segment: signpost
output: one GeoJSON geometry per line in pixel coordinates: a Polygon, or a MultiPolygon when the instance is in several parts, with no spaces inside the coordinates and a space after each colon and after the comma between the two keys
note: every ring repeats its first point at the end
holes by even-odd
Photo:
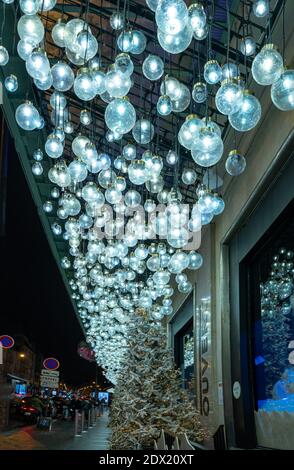
{"type": "Polygon", "coordinates": [[[54,370],[42,369],[41,372],[40,383],[41,387],[54,388],[58,388],[59,384],[59,371],[54,370]]]}
{"type": "Polygon", "coordinates": [[[46,358],[43,362],[43,366],[45,369],[53,371],[58,369],[60,366],[60,364],[58,360],[54,358],[50,357],[48,358],[46,358]]]}
{"type": "Polygon", "coordinates": [[[14,340],[11,336],[7,335],[1,335],[0,338],[0,342],[3,349],[9,349],[13,347],[14,345],[14,340]]]}

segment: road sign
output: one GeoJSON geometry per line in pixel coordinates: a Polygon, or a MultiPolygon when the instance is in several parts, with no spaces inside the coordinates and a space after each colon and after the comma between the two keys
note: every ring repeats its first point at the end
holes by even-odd
{"type": "Polygon", "coordinates": [[[59,371],[44,369],[42,369],[41,372],[41,376],[52,377],[59,377],[60,372],[59,371]]]}
{"type": "Polygon", "coordinates": [[[2,346],[2,348],[7,349],[12,348],[14,345],[14,340],[11,336],[7,335],[1,335],[0,338],[0,342],[2,346]]]}
{"type": "Polygon", "coordinates": [[[58,388],[59,384],[59,378],[57,377],[51,377],[41,376],[40,379],[40,386],[43,387],[54,388],[58,388]]]}
{"type": "Polygon", "coordinates": [[[54,358],[50,357],[50,358],[45,359],[43,363],[43,367],[46,369],[51,370],[55,370],[59,368],[60,364],[58,360],[54,358]]]}

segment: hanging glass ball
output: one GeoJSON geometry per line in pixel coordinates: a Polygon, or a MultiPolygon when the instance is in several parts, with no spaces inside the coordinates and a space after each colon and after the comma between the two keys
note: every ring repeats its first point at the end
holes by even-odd
{"type": "Polygon", "coordinates": [[[5,82],[4,82],[6,90],[10,92],[15,92],[18,88],[18,80],[16,76],[12,74],[5,78],[5,82]]]}
{"type": "Polygon", "coordinates": [[[76,52],[74,52],[67,48],[65,48],[65,52],[67,57],[71,63],[75,64],[73,65],[84,66],[85,64],[85,59],[80,55],[76,52]]]}
{"type": "Polygon", "coordinates": [[[49,74],[50,70],[50,64],[46,54],[43,50],[39,48],[39,49],[36,50],[32,52],[32,53],[29,57],[26,62],[26,68],[28,73],[31,77],[39,80],[43,80],[49,74]]]}
{"type": "Polygon", "coordinates": [[[220,126],[209,118],[207,120],[205,117],[201,120],[205,123],[205,126],[214,131],[221,137],[222,133],[220,126]]]}
{"type": "Polygon", "coordinates": [[[74,91],[77,97],[84,101],[89,101],[93,99],[96,95],[96,85],[91,73],[88,68],[84,67],[84,68],[79,69],[78,73],[74,81],[74,91]]]}
{"type": "Polygon", "coordinates": [[[237,176],[241,174],[245,170],[246,166],[246,160],[244,156],[240,154],[239,154],[237,150],[234,150],[230,152],[225,165],[227,173],[231,175],[232,176],[237,176]]]}
{"type": "Polygon", "coordinates": [[[177,153],[175,151],[171,150],[169,150],[166,157],[166,160],[168,164],[173,166],[174,165],[177,163],[178,159],[179,158],[177,153]]]}
{"type": "Polygon", "coordinates": [[[203,122],[195,115],[192,114],[187,116],[185,121],[181,127],[178,134],[178,139],[181,145],[186,148],[190,150],[191,150],[192,146],[193,143],[198,136],[200,131],[204,126],[203,122]]]}
{"type": "Polygon", "coordinates": [[[252,36],[247,36],[241,40],[240,46],[240,50],[243,55],[247,57],[250,57],[254,55],[256,51],[256,43],[252,36]]]}
{"type": "Polygon", "coordinates": [[[181,84],[176,78],[172,77],[166,76],[160,87],[160,91],[162,95],[168,95],[172,101],[176,100],[180,98],[182,92],[181,88],[181,84]]]}
{"type": "Polygon", "coordinates": [[[54,207],[51,201],[45,201],[43,205],[43,209],[45,213],[50,213],[52,212],[54,207]]]}
{"type": "Polygon", "coordinates": [[[44,12],[49,11],[53,9],[57,2],[57,0],[40,0],[39,9],[40,12],[44,12]]]}
{"type": "Polygon", "coordinates": [[[120,73],[122,76],[127,78],[131,76],[134,70],[134,65],[128,53],[121,53],[116,57],[114,67],[115,65],[115,71],[120,73]]]}
{"type": "Polygon", "coordinates": [[[94,79],[96,88],[96,94],[102,95],[106,90],[105,83],[105,73],[98,69],[93,69],[95,70],[91,70],[91,74],[93,79],[94,79]]]}
{"type": "Polygon", "coordinates": [[[152,123],[149,120],[145,119],[139,119],[135,124],[132,131],[132,134],[136,142],[140,144],[145,144],[150,143],[154,136],[154,127],[152,123]]]}
{"type": "Polygon", "coordinates": [[[39,115],[37,120],[35,124],[36,125],[36,129],[40,130],[44,128],[45,124],[45,121],[43,117],[39,115]]]}
{"type": "Polygon", "coordinates": [[[255,0],[255,2],[253,5],[253,12],[256,17],[264,17],[268,15],[269,13],[269,0],[255,0]]]}
{"type": "Polygon", "coordinates": [[[43,153],[41,149],[38,149],[34,151],[33,156],[34,160],[38,161],[42,161],[43,159],[43,153]]]}
{"type": "Polygon", "coordinates": [[[260,85],[266,86],[267,85],[272,85],[275,81],[279,79],[283,71],[283,59],[281,55],[278,51],[273,44],[266,44],[256,56],[252,64],[252,74],[255,81],[260,85]]]}
{"type": "Polygon", "coordinates": [[[28,59],[33,50],[36,46],[36,42],[33,40],[29,38],[24,38],[19,41],[17,45],[17,52],[21,59],[26,60],[28,59]]]}
{"type": "Polygon", "coordinates": [[[129,165],[128,170],[128,175],[131,182],[136,185],[140,185],[145,183],[147,179],[145,166],[145,162],[142,160],[133,160],[131,164],[129,165]]]}
{"type": "Polygon", "coordinates": [[[142,53],[145,50],[147,41],[145,36],[141,31],[133,30],[132,33],[132,45],[130,51],[133,54],[138,55],[142,53]]]}
{"type": "Polygon", "coordinates": [[[117,45],[119,49],[123,52],[130,52],[132,48],[132,42],[133,40],[132,31],[123,31],[119,36],[117,40],[117,45]]]}
{"type": "Polygon", "coordinates": [[[193,251],[192,250],[189,254],[189,262],[188,269],[196,270],[200,268],[203,264],[203,259],[201,254],[197,252],[193,251]]]}
{"type": "Polygon", "coordinates": [[[46,76],[41,79],[35,79],[34,77],[34,83],[37,88],[41,90],[47,90],[51,87],[53,83],[53,79],[51,73],[48,73],[46,76]]]}
{"type": "Polygon", "coordinates": [[[183,183],[187,185],[191,185],[194,184],[197,178],[197,173],[192,169],[184,169],[184,170],[182,174],[182,179],[183,183]]]}
{"type": "Polygon", "coordinates": [[[179,98],[173,101],[172,102],[172,110],[175,112],[182,112],[187,109],[191,101],[191,97],[189,88],[185,85],[184,84],[180,84],[180,94],[179,98]]]}
{"type": "Polygon", "coordinates": [[[42,164],[39,162],[34,162],[32,165],[32,172],[35,176],[39,176],[42,175],[43,171],[44,171],[43,168],[42,164]]]}
{"type": "Polygon", "coordinates": [[[209,214],[213,213],[214,209],[214,197],[212,193],[208,191],[205,191],[204,194],[201,195],[198,200],[198,209],[201,214],[209,214]]]}
{"type": "Polygon", "coordinates": [[[204,69],[204,78],[207,83],[213,85],[221,81],[222,77],[222,69],[216,60],[210,60],[205,64],[204,69]]]}
{"type": "Polygon", "coordinates": [[[119,72],[115,70],[110,70],[106,75],[105,80],[105,84],[106,90],[109,94],[112,97],[117,98],[121,98],[127,95],[131,87],[132,83],[129,77],[125,77],[119,72]]]}
{"type": "Polygon", "coordinates": [[[223,80],[232,79],[230,80],[235,79],[240,76],[240,72],[238,66],[234,63],[227,63],[223,65],[222,70],[222,78],[223,80]]]}
{"type": "Polygon", "coordinates": [[[225,204],[223,199],[222,198],[222,197],[215,193],[214,195],[213,193],[213,214],[214,216],[219,215],[223,212],[225,208],[225,204]]]}
{"type": "Polygon", "coordinates": [[[16,122],[21,128],[25,130],[30,131],[34,130],[36,127],[36,122],[38,121],[39,115],[39,114],[37,110],[33,105],[31,102],[27,101],[26,102],[18,106],[15,113],[16,122]]]}
{"type": "Polygon", "coordinates": [[[75,51],[79,56],[83,58],[84,61],[87,61],[91,59],[97,54],[98,48],[98,44],[97,40],[89,30],[89,26],[86,30],[83,30],[79,32],[76,38],[75,43],[75,51]]]}
{"type": "Polygon", "coordinates": [[[243,100],[243,92],[241,87],[233,79],[227,79],[222,82],[222,85],[219,89],[216,95],[215,100],[217,109],[224,115],[229,115],[238,112],[241,108],[243,100]]]}
{"type": "Polygon", "coordinates": [[[20,39],[28,39],[32,40],[35,44],[39,44],[43,40],[44,34],[44,27],[42,22],[38,15],[24,15],[20,17],[17,25],[17,29],[20,39]]]}
{"type": "Polygon", "coordinates": [[[122,151],[122,155],[125,159],[129,160],[132,160],[136,158],[136,146],[132,144],[127,144],[123,147],[122,151]]]}
{"type": "Polygon", "coordinates": [[[66,107],[67,103],[66,97],[65,97],[63,93],[56,91],[54,91],[50,97],[50,106],[51,104],[52,108],[63,109],[66,107]]]}
{"type": "Polygon", "coordinates": [[[90,125],[92,121],[91,112],[86,109],[82,109],[80,113],[80,120],[81,124],[85,125],[86,126],[90,125]]]}
{"type": "Polygon", "coordinates": [[[105,199],[111,204],[117,204],[121,201],[122,197],[122,193],[114,186],[110,186],[110,187],[106,189],[105,194],[105,199]]]}
{"type": "Polygon", "coordinates": [[[189,6],[188,10],[189,20],[190,24],[193,29],[193,30],[202,29],[205,27],[206,23],[207,20],[205,11],[203,7],[200,3],[194,3],[189,6]]]}
{"type": "Polygon", "coordinates": [[[34,15],[38,12],[40,1],[41,0],[20,0],[19,3],[20,8],[22,12],[26,15],[34,15]]]}
{"type": "Polygon", "coordinates": [[[47,155],[52,158],[58,158],[62,155],[63,151],[63,146],[58,137],[57,137],[53,135],[49,135],[45,143],[45,150],[47,155]]]}
{"type": "Polygon", "coordinates": [[[207,24],[202,28],[198,28],[193,31],[193,36],[196,40],[201,41],[207,38],[207,37],[209,33],[209,29],[207,24]]]}
{"type": "Polygon", "coordinates": [[[159,97],[157,104],[157,110],[160,115],[165,116],[169,115],[172,111],[172,102],[169,96],[167,95],[163,95],[159,97]]]}
{"type": "Polygon", "coordinates": [[[65,46],[71,50],[73,52],[77,52],[75,51],[76,45],[76,40],[78,35],[82,30],[91,32],[91,30],[89,26],[85,21],[80,18],[74,18],[66,23],[66,25],[64,33],[64,40],[65,46]]]}
{"type": "Polygon", "coordinates": [[[158,28],[166,35],[172,35],[179,34],[185,27],[188,22],[188,10],[186,5],[183,0],[161,0],[156,8],[155,17],[158,28]]]}
{"type": "Polygon", "coordinates": [[[164,71],[164,64],[162,60],[159,56],[149,54],[145,59],[143,63],[142,70],[144,75],[148,80],[153,81],[157,80],[163,75],[164,71]]]}
{"type": "Polygon", "coordinates": [[[144,208],[147,213],[150,213],[154,211],[156,207],[156,206],[155,202],[151,199],[146,199],[145,203],[144,204],[144,208]]]}
{"type": "Polygon", "coordinates": [[[88,173],[86,164],[81,161],[77,160],[73,160],[68,166],[68,170],[72,180],[74,183],[78,183],[84,181],[87,177],[88,173]]]}
{"type": "Polygon", "coordinates": [[[126,186],[126,181],[124,177],[120,176],[119,175],[116,179],[114,184],[115,188],[122,192],[123,191],[125,190],[126,186]]]}
{"type": "Polygon", "coordinates": [[[115,183],[116,179],[116,175],[115,172],[108,168],[108,169],[103,170],[99,173],[98,178],[99,185],[105,189],[106,189],[115,183]]]}
{"type": "Polygon", "coordinates": [[[66,62],[60,62],[62,61],[58,62],[52,67],[51,72],[53,80],[53,87],[58,91],[65,92],[63,91],[68,91],[73,85],[75,79],[74,74],[71,68],[66,62]]]}
{"type": "Polygon", "coordinates": [[[183,248],[187,243],[189,238],[189,234],[187,230],[181,227],[182,228],[172,228],[168,231],[167,236],[167,241],[170,246],[177,249],[179,248],[183,248]]]}
{"type": "Polygon", "coordinates": [[[197,103],[203,103],[206,101],[207,97],[207,88],[206,84],[202,82],[198,82],[193,86],[192,95],[193,100],[197,103]]]}
{"type": "Polygon", "coordinates": [[[122,134],[128,133],[134,127],[136,120],[136,113],[134,108],[130,102],[125,98],[117,98],[107,105],[105,112],[105,121],[108,128],[115,132],[122,134]]]}
{"type": "Polygon", "coordinates": [[[224,146],[222,140],[218,134],[214,131],[206,127],[206,128],[201,129],[197,138],[193,143],[191,149],[192,157],[197,164],[204,167],[209,167],[216,164],[221,158],[223,153],[224,146]]]}
{"type": "Polygon", "coordinates": [[[193,34],[193,30],[188,23],[183,30],[179,33],[174,35],[164,33],[159,28],[157,32],[157,36],[160,46],[167,52],[173,54],[177,54],[181,53],[186,50],[189,46],[192,40],[193,34]]]}
{"type": "Polygon", "coordinates": [[[65,122],[64,123],[64,131],[66,134],[70,134],[73,133],[74,129],[73,123],[68,121],[67,121],[65,122]]]}
{"type": "Polygon", "coordinates": [[[193,287],[190,281],[185,281],[187,282],[181,283],[178,286],[178,288],[179,292],[187,294],[191,292],[193,288],[193,287]]]}
{"type": "Polygon", "coordinates": [[[141,197],[140,193],[135,190],[130,190],[126,192],[125,197],[125,202],[126,206],[133,208],[139,206],[141,202],[141,197]]]}
{"type": "Polygon", "coordinates": [[[0,66],[4,66],[8,63],[9,59],[9,55],[7,49],[3,46],[1,44],[0,49],[0,66]]]}
{"type": "Polygon", "coordinates": [[[51,34],[53,41],[57,46],[61,47],[65,47],[65,42],[64,37],[65,39],[65,33],[66,23],[65,23],[59,18],[57,21],[57,22],[52,29],[51,34]]]}
{"type": "Polygon", "coordinates": [[[274,104],[277,108],[283,111],[292,111],[294,108],[294,70],[285,70],[277,81],[274,82],[271,89],[271,97],[274,104]]]}
{"type": "Polygon", "coordinates": [[[62,234],[62,228],[58,223],[54,222],[51,226],[52,231],[55,236],[58,236],[62,234]]]}
{"type": "Polygon", "coordinates": [[[242,105],[239,111],[229,116],[229,121],[232,127],[238,131],[243,132],[249,131],[255,127],[258,123],[262,115],[262,111],[260,103],[256,97],[251,94],[247,89],[243,93],[243,98],[242,105]]]}
{"type": "Polygon", "coordinates": [[[53,187],[50,193],[53,198],[56,199],[60,197],[60,192],[59,188],[55,187],[53,187]]]}
{"type": "Polygon", "coordinates": [[[86,137],[80,134],[78,134],[74,139],[72,142],[72,150],[75,155],[80,158],[83,158],[85,153],[86,153],[86,145],[89,144],[90,144],[90,140],[86,137]]]}
{"type": "Polygon", "coordinates": [[[124,15],[120,12],[114,12],[111,17],[110,20],[110,24],[113,30],[119,30],[123,29],[125,23],[124,19],[124,15]]]}
{"type": "Polygon", "coordinates": [[[147,5],[151,10],[155,12],[160,1],[161,0],[146,0],[146,3],[147,5]]]}

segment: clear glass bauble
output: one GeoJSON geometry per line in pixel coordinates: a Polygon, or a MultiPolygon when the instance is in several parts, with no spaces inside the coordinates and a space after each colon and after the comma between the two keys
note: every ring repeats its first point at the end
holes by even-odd
{"type": "Polygon", "coordinates": [[[133,40],[132,31],[124,31],[122,32],[121,32],[117,40],[117,45],[120,51],[125,52],[130,52],[132,48],[132,42],[133,40]]]}
{"type": "Polygon", "coordinates": [[[18,80],[16,76],[12,74],[10,74],[10,75],[6,77],[4,82],[6,90],[12,93],[15,92],[18,88],[18,80]]]}
{"type": "Polygon", "coordinates": [[[188,22],[188,10],[186,5],[183,0],[161,0],[158,4],[155,14],[155,19],[158,27],[164,34],[173,35],[181,33],[187,24],[188,22]]]}
{"type": "Polygon", "coordinates": [[[142,70],[144,75],[148,80],[153,81],[157,80],[163,75],[164,71],[164,64],[161,58],[160,57],[155,55],[149,54],[145,59],[143,63],[142,70]]]}
{"type": "Polygon", "coordinates": [[[79,56],[83,58],[84,61],[87,61],[91,59],[97,54],[98,48],[98,44],[97,40],[89,30],[89,28],[86,29],[79,32],[76,38],[75,43],[75,51],[79,56]]]}
{"type": "Polygon", "coordinates": [[[33,154],[33,156],[34,160],[38,161],[42,161],[44,156],[42,150],[40,149],[36,149],[33,154]]]}
{"type": "Polygon", "coordinates": [[[204,117],[202,120],[205,124],[206,127],[214,131],[221,137],[222,133],[220,126],[209,118],[207,119],[204,117]]]}
{"type": "Polygon", "coordinates": [[[125,134],[131,131],[135,124],[136,120],[136,113],[134,108],[130,102],[125,98],[117,98],[107,105],[105,112],[105,121],[108,128],[115,132],[117,132],[121,134],[125,134]]]}
{"type": "Polygon", "coordinates": [[[72,150],[75,155],[80,158],[84,158],[83,157],[86,153],[86,145],[89,144],[90,144],[90,142],[89,138],[80,134],[79,134],[73,139],[72,144],[72,150]]]}
{"type": "Polygon", "coordinates": [[[84,30],[85,31],[89,31],[91,32],[89,25],[83,20],[79,18],[74,18],[66,23],[66,25],[64,33],[64,41],[65,47],[69,48],[72,52],[77,52],[75,51],[76,45],[76,40],[79,33],[84,30]]]}
{"type": "Polygon", "coordinates": [[[121,98],[127,95],[131,87],[132,83],[129,77],[125,77],[119,72],[115,70],[110,70],[106,75],[105,80],[105,84],[106,90],[109,94],[111,96],[115,98],[121,98]]]}
{"type": "Polygon", "coordinates": [[[126,192],[124,201],[126,205],[127,206],[132,208],[137,207],[140,205],[141,201],[141,196],[139,192],[135,190],[130,190],[126,192]]]}
{"type": "Polygon", "coordinates": [[[199,197],[198,202],[198,209],[201,214],[209,214],[213,213],[214,209],[214,197],[212,193],[207,191],[199,197]]]}
{"type": "Polygon", "coordinates": [[[138,55],[142,53],[145,49],[147,43],[145,35],[140,31],[134,30],[132,32],[132,45],[130,51],[133,54],[138,55]]]}
{"type": "Polygon", "coordinates": [[[16,121],[19,126],[23,129],[28,131],[32,131],[36,128],[36,124],[38,120],[39,116],[39,114],[37,110],[31,102],[27,101],[17,107],[15,114],[16,121]]]}
{"type": "Polygon", "coordinates": [[[196,140],[194,141],[191,149],[192,157],[197,164],[204,167],[209,167],[216,164],[221,158],[223,153],[224,147],[221,137],[215,132],[213,130],[206,127],[200,131],[198,136],[196,140]]]}
{"type": "Polygon", "coordinates": [[[132,130],[132,134],[136,142],[140,144],[148,144],[153,139],[154,135],[154,127],[152,123],[149,120],[145,119],[139,119],[135,124],[132,130]]]}
{"type": "Polygon", "coordinates": [[[188,11],[189,20],[190,24],[193,29],[193,30],[202,29],[205,27],[207,19],[205,11],[203,7],[204,6],[199,3],[194,3],[189,6],[188,11]]]}
{"type": "Polygon", "coordinates": [[[187,253],[183,252],[178,252],[174,254],[173,254],[171,258],[168,266],[168,270],[173,273],[180,273],[188,267],[189,263],[189,256],[187,253]]]}
{"type": "Polygon", "coordinates": [[[118,189],[113,186],[108,187],[105,192],[105,200],[111,204],[117,204],[121,201],[122,197],[122,193],[118,189]]]}
{"type": "Polygon", "coordinates": [[[127,78],[131,76],[134,70],[134,65],[128,53],[121,53],[116,57],[114,65],[115,67],[115,71],[120,73],[122,76],[127,78]]]}
{"type": "Polygon", "coordinates": [[[98,176],[98,181],[99,185],[105,189],[106,189],[114,184],[116,180],[116,176],[115,172],[110,169],[105,169],[100,172],[98,176]]]}
{"type": "Polygon", "coordinates": [[[181,86],[182,85],[176,78],[168,76],[166,76],[162,83],[161,82],[160,91],[162,95],[168,95],[172,101],[179,99],[182,93],[181,86]]]}
{"type": "Polygon", "coordinates": [[[50,64],[46,54],[42,49],[38,49],[34,51],[33,51],[31,55],[29,57],[26,62],[26,69],[29,75],[33,78],[41,80],[46,78],[50,71],[50,64]]]}
{"type": "Polygon", "coordinates": [[[170,246],[177,249],[179,248],[183,248],[187,243],[189,239],[189,234],[188,232],[185,228],[182,227],[178,228],[173,228],[167,231],[167,241],[170,246]]]}
{"type": "Polygon", "coordinates": [[[80,55],[76,52],[74,52],[67,48],[65,48],[65,50],[66,56],[71,63],[78,66],[82,66],[85,65],[85,59],[80,55]]]}
{"type": "Polygon", "coordinates": [[[57,62],[51,69],[51,72],[53,80],[53,86],[57,91],[61,91],[62,92],[67,91],[73,86],[74,82],[75,79],[74,74],[70,66],[65,62],[59,61],[61,62],[57,62]]]}
{"type": "Polygon", "coordinates": [[[40,0],[20,0],[19,3],[20,8],[24,15],[34,15],[38,12],[39,8],[40,0]]]}
{"type": "Polygon", "coordinates": [[[94,182],[88,182],[83,186],[82,191],[82,197],[86,202],[91,203],[95,203],[99,204],[100,202],[104,203],[104,197],[102,193],[98,188],[94,182]]]}
{"type": "Polygon", "coordinates": [[[197,82],[199,83],[194,84],[192,92],[192,98],[196,103],[200,104],[205,102],[207,98],[207,88],[206,83],[201,82],[197,82]]]}
{"type": "Polygon", "coordinates": [[[119,30],[123,29],[125,23],[124,19],[124,15],[120,12],[114,12],[111,17],[110,20],[110,25],[112,28],[113,29],[118,31],[119,30]]]}
{"type": "Polygon", "coordinates": [[[225,63],[222,68],[222,79],[224,80],[228,80],[237,79],[240,75],[239,67],[234,63],[228,62],[230,63],[225,63]]]}
{"type": "Polygon", "coordinates": [[[80,120],[81,124],[85,125],[86,126],[90,125],[92,123],[92,119],[90,111],[86,110],[88,109],[82,109],[80,113],[80,120]]]}
{"type": "Polygon", "coordinates": [[[44,171],[43,168],[42,164],[39,162],[34,162],[32,165],[31,170],[32,168],[32,172],[35,176],[39,176],[42,175],[43,171],[44,171]]]}
{"type": "Polygon", "coordinates": [[[149,8],[154,12],[155,12],[160,1],[161,0],[146,0],[146,3],[149,8]]]}
{"type": "Polygon", "coordinates": [[[221,196],[217,195],[219,194],[214,194],[213,197],[213,215],[215,216],[219,215],[224,211],[225,207],[225,203],[221,196]]]}
{"type": "Polygon", "coordinates": [[[195,270],[199,269],[203,264],[203,259],[201,254],[195,251],[191,251],[189,254],[189,260],[188,269],[195,270]]]}
{"type": "Polygon", "coordinates": [[[58,137],[52,136],[54,135],[49,135],[45,143],[45,149],[46,153],[49,157],[54,159],[58,158],[62,155],[63,151],[63,146],[58,137]]]}
{"type": "Polygon", "coordinates": [[[106,91],[105,82],[105,73],[102,71],[98,69],[95,69],[91,71],[92,78],[94,79],[96,88],[96,94],[102,94],[106,91]]]}
{"type": "Polygon", "coordinates": [[[241,132],[245,132],[249,131],[255,127],[260,120],[262,113],[261,105],[258,99],[247,91],[246,89],[243,93],[243,98],[242,105],[239,111],[229,116],[229,121],[232,127],[236,130],[241,132]]]}
{"type": "Polygon", "coordinates": [[[186,294],[190,293],[192,291],[193,287],[191,282],[190,281],[186,281],[186,282],[178,284],[178,288],[179,292],[186,294]]]}
{"type": "Polygon", "coordinates": [[[55,187],[53,187],[50,193],[52,198],[56,199],[60,197],[60,192],[59,188],[55,187]]]}
{"type": "Polygon", "coordinates": [[[66,23],[65,23],[60,19],[59,19],[52,29],[51,33],[52,39],[55,44],[60,47],[65,47],[65,39],[64,41],[65,35],[65,31],[66,23]]]}
{"type": "Polygon", "coordinates": [[[222,85],[217,92],[215,99],[216,106],[219,112],[225,115],[229,115],[238,112],[241,108],[243,100],[243,91],[239,84],[233,80],[228,79],[221,83],[222,85]]]}
{"type": "Polygon", "coordinates": [[[172,110],[175,112],[182,112],[187,109],[190,104],[191,100],[191,96],[189,88],[185,85],[184,84],[180,84],[180,95],[178,99],[172,101],[172,110]]]}
{"type": "Polygon", "coordinates": [[[192,40],[193,34],[193,30],[188,23],[183,30],[179,33],[174,35],[167,34],[158,29],[157,33],[157,37],[160,45],[166,52],[173,54],[177,54],[181,53],[186,50],[189,46],[192,40]]]}
{"type": "Polygon", "coordinates": [[[96,95],[96,85],[94,80],[92,74],[88,68],[81,68],[78,73],[74,81],[74,91],[77,97],[84,101],[89,101],[93,99],[96,95]]]}
{"type": "Polygon", "coordinates": [[[166,162],[170,165],[172,166],[176,164],[178,160],[178,155],[175,151],[171,150],[169,150],[166,156],[166,162]]]}
{"type": "Polygon", "coordinates": [[[136,157],[136,146],[132,144],[127,144],[123,147],[122,152],[122,156],[127,160],[134,160],[136,157]]]}
{"type": "Polygon", "coordinates": [[[205,64],[204,69],[204,78],[207,83],[213,85],[221,81],[222,79],[222,69],[218,62],[215,60],[210,60],[205,64]]]}
{"type": "Polygon", "coordinates": [[[182,179],[183,183],[187,185],[191,185],[194,184],[197,178],[197,174],[195,170],[186,168],[185,170],[184,168],[182,175],[182,179]]]}
{"type": "Polygon", "coordinates": [[[209,33],[209,28],[207,24],[202,28],[198,28],[193,30],[193,36],[196,40],[201,41],[202,41],[207,38],[207,37],[209,33]]]}
{"type": "Polygon", "coordinates": [[[278,80],[282,73],[284,68],[283,59],[281,55],[278,51],[273,44],[266,44],[256,56],[252,64],[252,74],[255,81],[260,85],[266,86],[271,85],[277,80],[278,80]]]}
{"type": "Polygon", "coordinates": [[[146,171],[145,166],[145,162],[142,160],[133,160],[129,166],[128,169],[128,176],[131,182],[136,185],[140,185],[145,183],[147,179],[146,171]]]}
{"type": "Polygon", "coordinates": [[[271,88],[271,97],[272,101],[277,108],[283,111],[292,111],[294,108],[294,70],[285,70],[282,74],[279,79],[274,82],[271,88]]]}
{"type": "Polygon", "coordinates": [[[243,38],[240,43],[240,50],[243,55],[247,57],[250,57],[254,55],[256,51],[256,43],[252,36],[247,36],[243,38]]]}
{"type": "Polygon", "coordinates": [[[39,11],[41,12],[45,12],[49,11],[53,9],[57,2],[57,0],[40,0],[39,7],[39,11]]]}
{"type": "Polygon", "coordinates": [[[125,190],[126,188],[126,181],[124,177],[120,176],[118,176],[115,181],[114,184],[115,188],[119,190],[121,192],[125,190]]]}
{"type": "Polygon", "coordinates": [[[35,44],[39,44],[43,39],[45,30],[42,22],[38,15],[24,15],[20,17],[17,25],[17,29],[20,39],[28,39],[32,40],[35,44]]]}
{"type": "Polygon", "coordinates": [[[188,115],[185,121],[182,125],[179,131],[178,135],[178,139],[181,145],[189,150],[191,150],[193,143],[198,136],[200,131],[204,126],[203,122],[195,115],[188,115]]]}
{"type": "Polygon", "coordinates": [[[0,49],[0,66],[6,66],[9,60],[9,55],[7,49],[3,46],[1,44],[0,49]]]}
{"type": "Polygon", "coordinates": [[[146,199],[145,203],[144,204],[144,208],[147,213],[150,213],[154,211],[156,207],[156,206],[155,202],[151,199],[146,199]]]}
{"type": "Polygon", "coordinates": [[[29,57],[35,47],[36,47],[37,43],[33,40],[29,38],[24,38],[19,41],[17,45],[17,51],[20,58],[26,61],[29,57]]]}
{"type": "Polygon", "coordinates": [[[74,127],[72,122],[66,121],[64,123],[64,132],[67,134],[72,134],[74,130],[74,127]]]}
{"type": "Polygon", "coordinates": [[[81,161],[77,160],[73,160],[68,166],[68,170],[72,180],[74,183],[78,183],[84,181],[87,177],[88,173],[86,164],[81,161]]]}
{"type": "Polygon", "coordinates": [[[43,204],[43,209],[45,213],[51,213],[53,211],[54,207],[52,202],[50,201],[45,201],[43,204]]]}
{"type": "Polygon", "coordinates": [[[67,104],[67,102],[66,98],[63,93],[56,91],[52,93],[52,94],[50,97],[50,104],[52,107],[52,108],[60,110],[65,108],[67,104]]]}
{"type": "Polygon", "coordinates": [[[34,83],[37,88],[41,90],[46,90],[50,89],[53,83],[53,79],[51,73],[49,73],[44,77],[41,78],[43,79],[35,79],[34,77],[34,83]]]}
{"type": "Polygon", "coordinates": [[[255,0],[253,6],[253,12],[256,17],[264,17],[268,15],[269,13],[269,0],[255,0]]]}
{"type": "Polygon", "coordinates": [[[232,176],[238,176],[243,173],[246,167],[246,160],[244,156],[240,154],[237,150],[232,150],[229,154],[228,158],[227,158],[225,166],[227,173],[231,175],[232,176]]]}
{"type": "Polygon", "coordinates": [[[167,95],[163,95],[159,97],[157,104],[157,111],[159,115],[165,116],[169,115],[172,111],[172,102],[169,96],[167,95]]]}

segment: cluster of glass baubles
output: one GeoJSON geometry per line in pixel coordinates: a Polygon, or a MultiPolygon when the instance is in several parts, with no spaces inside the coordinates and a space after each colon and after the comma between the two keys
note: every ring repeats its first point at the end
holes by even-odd
{"type": "Polygon", "coordinates": [[[161,96],[159,98],[157,104],[157,110],[159,114],[164,116],[168,115],[172,112],[178,113],[186,110],[190,104],[191,98],[190,90],[187,86],[180,82],[175,78],[170,76],[166,76],[160,87],[161,96]]]}

